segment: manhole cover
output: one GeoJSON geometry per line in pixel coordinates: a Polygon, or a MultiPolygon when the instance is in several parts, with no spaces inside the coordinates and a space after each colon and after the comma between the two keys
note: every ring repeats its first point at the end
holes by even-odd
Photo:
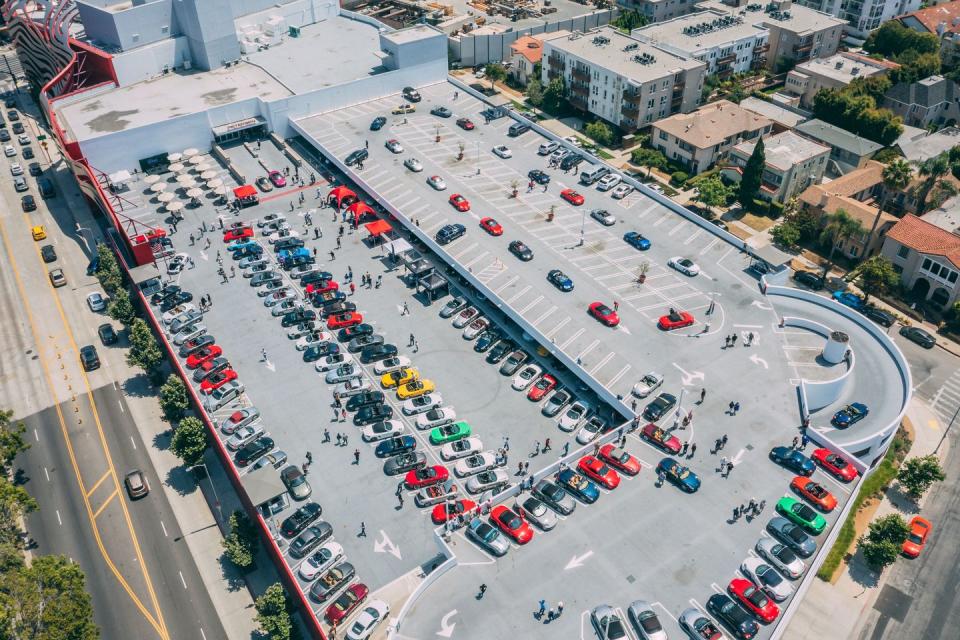
{"type": "Polygon", "coordinates": [[[628,575],[626,579],[628,583],[633,584],[636,580],[636,578],[632,575],[628,575]]]}
{"type": "Polygon", "coordinates": [[[747,444],[745,447],[746,450],[751,451],[755,448],[754,447],[752,444],[747,444]]]}

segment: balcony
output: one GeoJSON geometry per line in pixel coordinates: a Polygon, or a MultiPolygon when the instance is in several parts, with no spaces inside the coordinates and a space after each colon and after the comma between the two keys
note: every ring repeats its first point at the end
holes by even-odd
{"type": "Polygon", "coordinates": [[[589,83],[590,79],[590,73],[588,69],[577,67],[573,67],[571,74],[574,81],[578,80],[584,82],[589,83]]]}
{"type": "Polygon", "coordinates": [[[731,63],[736,60],[736,56],[735,52],[730,54],[717,58],[716,62],[717,66],[731,63]]]}
{"type": "Polygon", "coordinates": [[[753,52],[754,56],[760,55],[769,51],[770,47],[769,43],[764,43],[754,47],[753,52]]]}
{"type": "Polygon", "coordinates": [[[574,95],[586,96],[589,95],[589,84],[585,84],[580,82],[574,82],[570,84],[569,90],[571,94],[574,95]]]}
{"type": "Polygon", "coordinates": [[[573,107],[580,110],[584,111],[588,111],[588,102],[586,94],[580,95],[571,93],[568,98],[568,103],[573,107]]]}
{"type": "Polygon", "coordinates": [[[639,105],[642,99],[642,96],[640,92],[627,92],[625,91],[622,95],[622,99],[625,103],[629,103],[635,105],[639,105]]]}
{"type": "Polygon", "coordinates": [[[634,121],[638,120],[639,114],[639,106],[633,103],[624,102],[621,109],[621,115],[634,121]]]}
{"type": "Polygon", "coordinates": [[[796,45],[792,48],[795,54],[800,55],[809,54],[813,47],[813,42],[808,42],[810,43],[796,45]]]}

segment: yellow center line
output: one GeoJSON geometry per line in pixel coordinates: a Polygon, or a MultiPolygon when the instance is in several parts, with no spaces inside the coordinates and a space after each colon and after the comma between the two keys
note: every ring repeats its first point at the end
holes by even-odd
{"type": "MultiPolygon", "coordinates": [[[[152,585],[125,503],[121,501],[128,528],[132,538],[142,572],[157,614],[157,619],[146,608],[113,562],[107,551],[93,513],[92,506],[87,498],[81,473],[69,434],[65,419],[60,406],[48,363],[40,346],[42,344],[26,292],[5,226],[0,218],[0,234],[9,257],[11,270],[16,281],[33,339],[37,345],[37,352],[58,418],[67,451],[75,474],[75,478],[83,496],[83,501],[97,546],[106,564],[136,606],[162,639],[170,640],[152,585]]],[[[82,374],[103,447],[108,460],[109,472],[114,481],[115,487],[120,488],[106,443],[86,373],[82,374]]],[[[55,290],[53,296],[63,324],[71,341],[71,346],[79,360],[79,352],[55,290]]],[[[42,258],[35,242],[34,250],[41,265],[42,258]]],[[[30,219],[24,215],[28,229],[31,225],[30,219]]],[[[53,286],[48,282],[48,288],[53,286]]]]}
{"type": "Polygon", "coordinates": [[[119,491],[115,489],[106,499],[100,507],[96,511],[93,515],[94,519],[96,519],[104,509],[108,506],[112,499],[118,495],[119,491]]]}
{"type": "Polygon", "coordinates": [[[106,471],[103,475],[86,493],[86,496],[89,498],[103,482],[107,479],[111,477],[110,471],[106,471]]]}

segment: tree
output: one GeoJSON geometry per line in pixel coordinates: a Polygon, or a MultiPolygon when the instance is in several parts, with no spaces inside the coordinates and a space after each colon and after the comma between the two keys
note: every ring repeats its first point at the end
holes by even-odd
{"type": "Polygon", "coordinates": [[[921,215],[928,210],[928,199],[933,192],[938,189],[947,191],[953,186],[942,179],[950,170],[949,156],[947,151],[936,156],[927,159],[919,163],[918,173],[922,180],[915,190],[915,195],[917,199],[917,214],[921,215]]]}
{"type": "Polygon", "coordinates": [[[622,10],[620,14],[613,23],[616,28],[628,34],[634,29],[640,28],[648,25],[650,21],[649,18],[635,10],[622,10]]]}
{"type": "Polygon", "coordinates": [[[941,59],[939,53],[919,53],[915,50],[910,49],[894,57],[894,61],[901,65],[899,68],[890,70],[890,80],[895,84],[904,83],[910,84],[939,73],[941,69],[941,59]]]}
{"type": "Polygon", "coordinates": [[[550,81],[543,93],[543,108],[550,112],[558,112],[561,108],[564,102],[566,93],[565,84],[562,77],[557,77],[550,81]]]}
{"type": "Polygon", "coordinates": [[[178,420],[183,417],[190,404],[187,388],[183,380],[176,374],[171,373],[168,377],[166,381],[160,388],[160,404],[166,418],[170,421],[178,420]]]}
{"type": "Polygon", "coordinates": [[[940,47],[940,40],[935,34],[919,32],[904,26],[900,21],[893,20],[884,23],[876,30],[871,33],[863,46],[866,51],[879,54],[885,57],[894,57],[906,51],[911,50],[919,54],[939,53],[940,47]]]}
{"type": "Polygon", "coordinates": [[[932,454],[925,456],[906,459],[898,472],[897,478],[899,483],[913,499],[918,499],[936,482],[942,482],[946,477],[937,457],[932,454]]]}
{"type": "Polygon", "coordinates": [[[154,336],[149,327],[143,319],[137,318],[130,325],[130,340],[131,346],[126,358],[128,365],[140,367],[154,380],[164,357],[154,336]]]}
{"type": "Polygon", "coordinates": [[[539,107],[543,104],[544,98],[544,92],[542,84],[538,76],[532,76],[527,84],[525,94],[529,103],[535,107],[539,107]]]}
{"type": "Polygon", "coordinates": [[[847,239],[864,231],[860,222],[843,209],[838,209],[836,212],[827,216],[827,223],[821,235],[821,243],[829,244],[830,250],[823,274],[825,280],[833,264],[836,248],[847,239]]]}
{"type": "Polygon", "coordinates": [[[748,207],[759,191],[762,181],[762,175],[765,165],[765,152],[763,139],[759,138],[743,170],[739,188],[738,199],[742,206],[748,207]]]}
{"type": "Polygon", "coordinates": [[[885,189],[877,212],[868,235],[868,242],[872,239],[887,201],[890,197],[892,192],[900,192],[908,186],[912,178],[912,170],[908,162],[901,158],[893,160],[886,165],[882,171],[882,178],[885,189]]]}
{"type": "Polygon", "coordinates": [[[237,510],[229,518],[230,532],[222,541],[226,556],[232,563],[243,569],[247,569],[253,565],[259,548],[260,539],[257,530],[250,518],[244,512],[237,510]]]}
{"type": "Polygon", "coordinates": [[[863,88],[873,85],[852,85],[841,88],[831,88],[820,90],[814,97],[814,113],[816,117],[829,123],[886,146],[890,145],[902,134],[903,128],[901,118],[888,109],[879,108],[877,100],[863,88]]]}
{"type": "Polygon", "coordinates": [[[865,559],[869,564],[878,569],[882,569],[895,561],[901,550],[903,543],[909,535],[909,527],[900,514],[894,513],[877,519],[869,524],[868,532],[857,540],[865,559]]]}
{"type": "Polygon", "coordinates": [[[785,219],[782,223],[776,226],[770,231],[771,235],[775,242],[785,248],[794,248],[800,240],[801,236],[800,228],[794,223],[785,219]]]}
{"type": "Polygon", "coordinates": [[[29,449],[30,445],[23,436],[26,430],[25,425],[21,422],[12,423],[13,411],[0,409],[0,476],[5,476],[10,470],[10,466],[17,455],[29,449]]]}
{"type": "Polygon", "coordinates": [[[182,419],[174,432],[171,442],[171,450],[188,466],[195,466],[201,462],[205,451],[208,445],[208,433],[202,422],[197,418],[191,416],[182,419]]]}
{"type": "Polygon", "coordinates": [[[486,76],[489,80],[491,84],[491,91],[495,91],[495,83],[503,81],[507,76],[506,68],[501,63],[494,63],[486,65],[485,70],[486,76]]]}
{"type": "Polygon", "coordinates": [[[714,175],[696,183],[697,192],[693,199],[704,204],[712,216],[714,207],[725,206],[732,189],[723,183],[718,175],[714,175]]]}
{"type": "Polygon", "coordinates": [[[855,269],[855,277],[865,296],[865,301],[872,295],[881,295],[896,287],[900,280],[900,275],[895,271],[891,262],[880,255],[869,258],[855,269]]]}
{"type": "Polygon", "coordinates": [[[136,315],[131,299],[126,289],[120,288],[114,292],[111,300],[107,308],[107,313],[110,318],[119,322],[125,326],[129,326],[133,321],[136,315]]]}
{"type": "Polygon", "coordinates": [[[19,524],[19,519],[29,513],[36,511],[39,507],[34,498],[21,486],[14,484],[5,476],[0,476],[0,539],[5,543],[12,543],[19,549],[22,544],[21,535],[22,531],[19,524]]]}
{"type": "Polygon", "coordinates": [[[599,120],[597,120],[586,125],[583,132],[589,137],[602,146],[609,146],[613,140],[614,134],[610,126],[599,120]]]}
{"type": "Polygon", "coordinates": [[[114,253],[107,244],[102,243],[97,245],[97,254],[98,264],[95,275],[107,294],[112,297],[116,291],[122,288],[123,279],[121,270],[114,253]]]}
{"type": "Polygon", "coordinates": [[[864,558],[868,564],[877,569],[882,569],[891,564],[896,560],[900,553],[902,545],[898,545],[888,541],[883,541],[875,542],[871,540],[866,536],[861,536],[858,540],[858,544],[864,558]]]}
{"type": "Polygon", "coordinates": [[[257,613],[256,620],[262,631],[268,635],[271,640],[289,640],[292,633],[291,605],[285,591],[280,583],[274,583],[254,602],[257,613]]]}
{"type": "Polygon", "coordinates": [[[667,166],[667,160],[663,153],[657,149],[645,148],[639,148],[631,151],[631,162],[637,165],[647,168],[647,177],[650,177],[652,168],[656,168],[661,169],[667,166]]]}

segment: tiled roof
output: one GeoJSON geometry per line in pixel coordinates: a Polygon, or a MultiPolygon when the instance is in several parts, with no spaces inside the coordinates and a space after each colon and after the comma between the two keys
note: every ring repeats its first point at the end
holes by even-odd
{"type": "Polygon", "coordinates": [[[543,42],[536,38],[529,36],[522,36],[515,41],[511,46],[511,52],[521,55],[527,59],[531,64],[535,64],[541,61],[543,50],[543,42]]]}
{"type": "Polygon", "coordinates": [[[725,100],[706,105],[691,113],[675,115],[655,122],[653,126],[674,136],[698,148],[704,149],[723,142],[726,138],[772,126],[772,121],[765,117],[743,108],[736,104],[725,100]]]}
{"type": "Polygon", "coordinates": [[[955,1],[921,9],[901,16],[897,19],[907,25],[913,27],[914,23],[907,18],[913,18],[929,32],[934,34],[938,34],[938,27],[941,23],[945,23],[945,28],[947,32],[954,32],[958,29],[952,24],[955,19],[960,19],[960,1],[955,1]]]}
{"type": "Polygon", "coordinates": [[[903,218],[887,233],[887,237],[893,239],[901,244],[924,254],[943,256],[949,260],[954,266],[960,268],[960,237],[950,232],[910,214],[903,218]]]}
{"type": "MultiPolygon", "coordinates": [[[[839,209],[843,209],[863,224],[866,229],[872,228],[878,209],[874,204],[857,200],[853,196],[882,182],[883,164],[869,160],[866,165],[834,180],[820,185],[811,185],[799,197],[800,201],[813,207],[820,208],[827,214],[833,214],[839,209]]],[[[885,212],[881,215],[881,223],[877,228],[882,228],[884,222],[896,222],[897,218],[885,212]]]]}

